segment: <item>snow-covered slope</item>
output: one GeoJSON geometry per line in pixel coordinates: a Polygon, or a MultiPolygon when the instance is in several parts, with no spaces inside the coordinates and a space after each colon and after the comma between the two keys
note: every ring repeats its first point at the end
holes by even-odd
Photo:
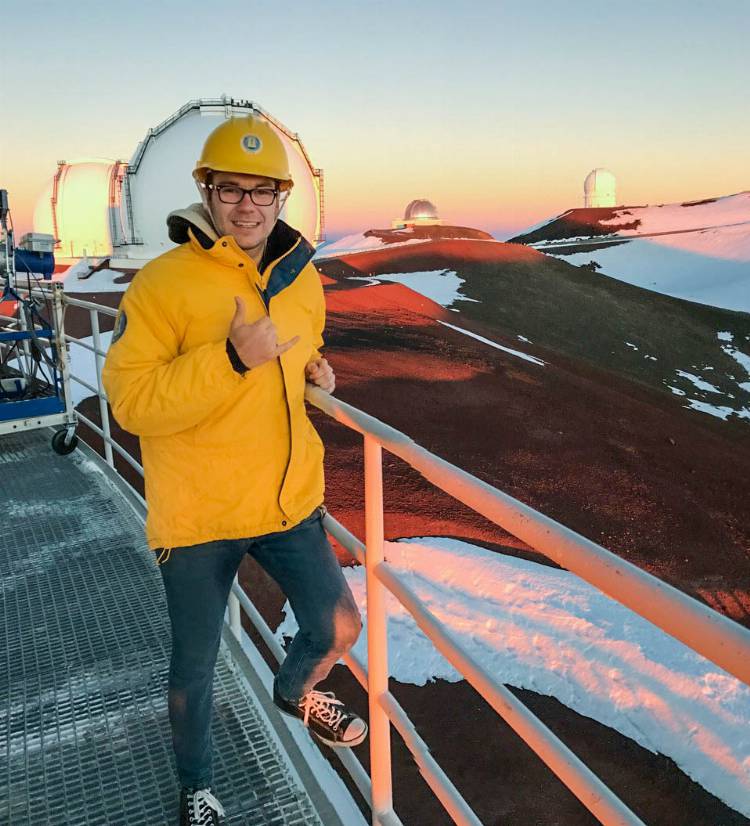
{"type": "Polygon", "coordinates": [[[652,206],[572,210],[540,227],[535,227],[516,237],[516,241],[529,244],[546,253],[562,257],[572,264],[586,267],[634,285],[682,299],[743,312],[750,312],[750,191],[703,201],[652,206]]]}
{"type": "Polygon", "coordinates": [[[723,227],[642,238],[603,248],[580,248],[575,252],[561,251],[536,247],[550,254],[561,256],[571,264],[593,268],[601,273],[640,287],[687,300],[742,312],[750,312],[750,221],[744,225],[723,227]]]}
{"type": "Polygon", "coordinates": [[[636,236],[657,232],[669,232],[695,230],[718,226],[726,227],[733,224],[750,223],[750,191],[727,196],[701,201],[617,209],[613,218],[601,222],[602,226],[609,227],[619,235],[626,236],[636,236]],[[628,229],[622,226],[636,222],[637,226],[628,229]]]}
{"type": "Polygon", "coordinates": [[[622,237],[639,237],[664,232],[668,233],[694,231],[714,227],[723,227],[750,222],[750,191],[744,191],[736,194],[709,199],[672,204],[592,208],[576,208],[529,228],[510,240],[511,242],[540,245],[569,240],[606,239],[622,237]]]}
{"type": "MultiPolygon", "coordinates": [[[[319,248],[316,253],[315,258],[320,259],[338,256],[365,250],[378,249],[383,248],[384,243],[381,238],[360,233],[355,233],[343,237],[319,248]]],[[[413,243],[415,239],[411,239],[409,242],[413,243]]]]}

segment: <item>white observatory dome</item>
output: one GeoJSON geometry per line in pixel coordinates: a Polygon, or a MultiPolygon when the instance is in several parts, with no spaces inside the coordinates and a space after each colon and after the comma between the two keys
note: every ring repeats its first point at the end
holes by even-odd
{"type": "Polygon", "coordinates": [[[405,221],[412,221],[416,219],[423,219],[434,220],[438,219],[438,214],[436,206],[428,200],[424,199],[415,199],[410,202],[405,209],[404,218],[405,221]]]}
{"type": "Polygon", "coordinates": [[[322,172],[313,166],[297,134],[291,132],[259,107],[250,102],[221,99],[191,101],[157,127],[149,130],[130,162],[123,192],[123,211],[127,211],[128,237],[124,241],[128,257],[151,258],[171,248],[174,244],[168,238],[166,218],[171,211],[199,201],[200,197],[191,174],[206,138],[226,118],[253,114],[269,123],[279,135],[288,154],[294,186],[280,217],[297,229],[313,243],[322,240],[322,172]]]}
{"type": "Polygon", "coordinates": [[[595,168],[586,177],[584,183],[584,206],[596,208],[599,207],[612,207],[616,205],[616,180],[614,174],[610,171],[604,168],[595,168]]]}
{"type": "Polygon", "coordinates": [[[57,172],[37,199],[33,219],[34,232],[52,234],[58,242],[54,251],[59,259],[109,255],[112,251],[112,212],[119,212],[119,196],[115,195],[119,188],[115,185],[124,165],[120,162],[104,159],[80,159],[70,162],[59,161],[57,172]]]}

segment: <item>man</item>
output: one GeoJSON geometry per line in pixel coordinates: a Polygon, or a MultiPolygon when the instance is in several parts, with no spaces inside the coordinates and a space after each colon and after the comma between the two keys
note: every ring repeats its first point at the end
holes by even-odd
{"type": "Polygon", "coordinates": [[[148,507],[146,534],[162,574],[172,628],[172,651],[169,678],[169,713],[181,790],[180,824],[217,824],[224,811],[212,793],[211,698],[213,676],[227,596],[241,560],[249,552],[276,581],[290,602],[300,628],[274,681],[274,701],[285,712],[301,718],[321,742],[338,747],[362,743],[368,726],[332,695],[313,690],[356,640],[361,628],[360,615],[323,529],[323,445],[305,413],[305,379],[332,393],[335,383],[334,372],[320,353],[326,308],[319,276],[310,261],[314,249],[298,232],[277,218],[293,184],[283,143],[271,127],[257,117],[226,120],[209,135],[193,174],[204,202],[168,216],[169,238],[181,245],[151,261],[134,278],[122,301],[102,376],[114,416],[123,428],[140,436],[148,507]]]}

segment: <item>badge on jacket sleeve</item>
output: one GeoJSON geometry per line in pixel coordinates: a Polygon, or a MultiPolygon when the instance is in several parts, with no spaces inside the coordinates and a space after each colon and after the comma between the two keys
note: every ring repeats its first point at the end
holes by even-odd
{"type": "Polygon", "coordinates": [[[127,324],[127,317],[125,311],[119,308],[115,320],[115,321],[111,343],[114,344],[121,338],[125,331],[127,324]]]}

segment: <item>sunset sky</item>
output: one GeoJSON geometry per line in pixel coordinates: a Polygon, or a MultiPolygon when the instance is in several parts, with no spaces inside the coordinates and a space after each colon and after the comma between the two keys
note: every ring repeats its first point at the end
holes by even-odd
{"type": "Polygon", "coordinates": [[[750,189],[750,49],[750,2],[743,0],[620,3],[559,0],[514,2],[342,2],[205,2],[166,0],[154,4],[136,0],[118,6],[91,0],[7,0],[3,5],[3,90],[0,141],[0,186],[9,190],[17,231],[30,231],[33,205],[60,160],[94,157],[129,159],[144,134],[191,99],[226,94],[256,102],[300,135],[314,163],[325,170],[328,238],[390,223],[413,197],[433,199],[445,221],[487,229],[500,238],[582,203],[583,178],[594,166],[606,166],[617,176],[619,204],[646,204],[705,198],[750,189]]]}

